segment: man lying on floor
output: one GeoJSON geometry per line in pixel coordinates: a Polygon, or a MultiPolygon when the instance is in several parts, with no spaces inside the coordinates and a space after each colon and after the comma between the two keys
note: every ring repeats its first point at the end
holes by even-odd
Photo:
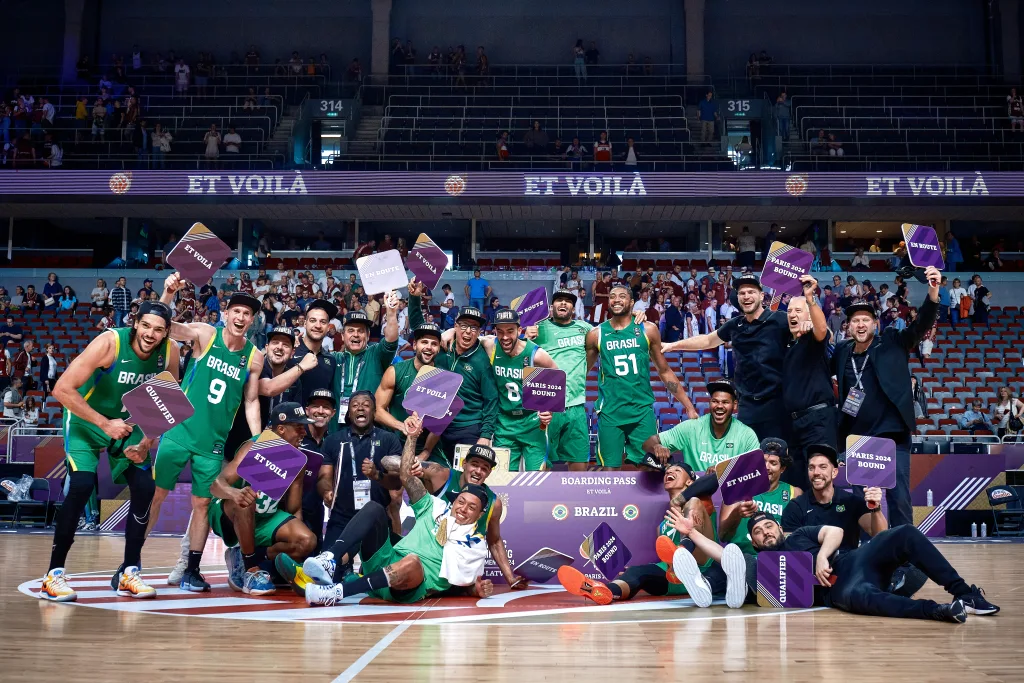
{"type": "Polygon", "coordinates": [[[464,486],[453,503],[427,493],[421,480],[411,472],[416,461],[416,440],[423,426],[414,415],[415,429],[409,431],[402,454],[400,476],[417,521],[409,534],[392,546],[390,536],[390,524],[384,506],[370,501],[352,518],[328,552],[309,559],[303,564],[301,574],[294,567],[284,573],[287,578],[304,575],[312,580],[304,585],[306,601],[312,606],[329,606],[346,597],[364,593],[383,600],[407,603],[414,602],[439,593],[454,592],[487,598],[493,591],[492,581],[481,579],[488,551],[485,537],[477,531],[477,523],[487,503],[487,493],[482,487],[471,484],[464,486]],[[339,583],[338,566],[347,564],[357,552],[362,559],[361,576],[339,583]]]}

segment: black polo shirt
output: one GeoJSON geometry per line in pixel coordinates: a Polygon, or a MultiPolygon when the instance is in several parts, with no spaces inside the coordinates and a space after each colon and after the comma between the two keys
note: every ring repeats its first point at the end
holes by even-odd
{"type": "MultiPolygon", "coordinates": [[[[352,481],[368,479],[361,471],[362,463],[371,458],[378,471],[384,471],[380,460],[385,456],[393,455],[401,456],[402,444],[398,437],[387,429],[373,427],[368,434],[361,436],[350,431],[347,426],[325,438],[321,452],[324,456],[323,464],[335,467],[335,476],[340,478],[337,492],[331,512],[331,523],[340,523],[343,527],[356,513],[352,481]]],[[[370,488],[370,499],[386,507],[390,502],[390,493],[376,482],[372,482],[370,488]]]]}
{"type": "Polygon", "coordinates": [[[789,502],[783,512],[781,525],[784,530],[796,530],[803,527],[828,525],[842,528],[844,533],[840,549],[853,550],[859,546],[862,529],[859,524],[860,517],[871,512],[862,496],[845,490],[835,489],[832,500],[827,504],[818,504],[810,490],[789,502]]]}
{"type": "MultiPolygon", "coordinates": [[[[893,439],[899,445],[910,441],[910,436],[899,410],[884,391],[878,379],[875,364],[871,362],[868,352],[860,354],[850,354],[850,360],[842,370],[845,378],[844,386],[857,388],[857,382],[854,363],[857,369],[862,371],[861,382],[865,396],[857,416],[853,417],[841,410],[838,415],[840,419],[839,430],[840,442],[844,441],[846,436],[852,434],[893,439]]],[[[847,396],[839,396],[840,408],[846,400],[847,396]]]]}
{"type": "Polygon", "coordinates": [[[783,399],[787,413],[795,413],[821,403],[834,405],[835,401],[832,387],[830,366],[827,357],[827,338],[819,342],[810,331],[796,340],[790,339],[783,358],[783,376],[787,379],[782,384],[783,399]]]}
{"type": "MultiPolygon", "coordinates": [[[[318,356],[318,363],[316,367],[303,373],[301,379],[301,388],[295,399],[305,406],[308,402],[309,397],[315,390],[322,389],[333,390],[333,383],[335,368],[335,362],[332,356],[321,347],[318,356]]],[[[297,364],[303,357],[311,352],[304,340],[300,340],[295,349],[293,357],[288,366],[290,368],[297,364]]]]}
{"type": "MultiPolygon", "coordinates": [[[[225,443],[224,458],[229,461],[233,459],[237,450],[242,444],[251,439],[251,434],[248,426],[243,403],[236,412],[232,426],[225,443]]],[[[258,399],[260,407],[260,425],[265,427],[268,421],[271,408],[282,402],[299,400],[295,397],[301,394],[301,377],[282,393],[272,397],[260,395],[258,399]]],[[[272,379],[274,375],[269,361],[265,360],[260,377],[262,379],[272,379]]]]}
{"type": "Polygon", "coordinates": [[[765,309],[753,323],[741,315],[726,321],[717,331],[719,338],[726,342],[731,342],[734,351],[735,365],[734,383],[740,398],[741,421],[749,423],[771,419],[782,410],[781,399],[783,360],[787,343],[791,337],[786,314],[765,309]]]}
{"type": "MultiPolygon", "coordinates": [[[[324,503],[318,494],[315,485],[310,491],[303,490],[302,507],[304,520],[316,526],[318,522],[321,535],[324,516],[324,503]]],[[[300,449],[322,454],[326,438],[318,442],[308,431],[300,444],[300,449]]],[[[313,472],[314,483],[319,473],[313,472]]]]}

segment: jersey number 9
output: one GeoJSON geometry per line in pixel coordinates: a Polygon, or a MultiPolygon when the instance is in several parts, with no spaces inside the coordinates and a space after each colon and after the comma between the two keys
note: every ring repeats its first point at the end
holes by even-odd
{"type": "Polygon", "coordinates": [[[220,403],[222,401],[227,388],[226,382],[223,380],[218,378],[211,381],[209,387],[208,402],[215,405],[220,403]]]}

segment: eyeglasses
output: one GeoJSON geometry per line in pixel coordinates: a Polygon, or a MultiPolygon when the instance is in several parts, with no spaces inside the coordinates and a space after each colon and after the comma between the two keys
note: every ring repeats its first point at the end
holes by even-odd
{"type": "Polygon", "coordinates": [[[480,331],[480,325],[475,325],[464,323],[457,323],[456,326],[459,330],[464,332],[469,330],[480,331]]]}

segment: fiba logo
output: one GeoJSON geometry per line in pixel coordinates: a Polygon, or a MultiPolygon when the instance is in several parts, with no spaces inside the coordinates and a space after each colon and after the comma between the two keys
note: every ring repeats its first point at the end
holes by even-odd
{"type": "Polygon", "coordinates": [[[446,179],[444,186],[447,193],[452,196],[458,196],[465,192],[467,180],[466,176],[452,175],[446,179]]]}
{"type": "Polygon", "coordinates": [[[808,188],[809,180],[807,176],[803,175],[792,175],[787,178],[785,186],[788,193],[794,197],[798,197],[804,194],[808,188]]]}
{"type": "Polygon", "coordinates": [[[627,504],[622,510],[622,516],[625,520],[630,521],[636,520],[639,516],[639,510],[637,506],[633,504],[627,504]]]}
{"type": "Polygon", "coordinates": [[[132,178],[131,172],[120,172],[112,175],[109,180],[109,189],[115,194],[122,195],[128,192],[131,186],[132,178]]]}
{"type": "Polygon", "coordinates": [[[569,512],[568,507],[563,504],[556,504],[552,510],[552,517],[557,521],[563,521],[568,518],[569,512]]]}

